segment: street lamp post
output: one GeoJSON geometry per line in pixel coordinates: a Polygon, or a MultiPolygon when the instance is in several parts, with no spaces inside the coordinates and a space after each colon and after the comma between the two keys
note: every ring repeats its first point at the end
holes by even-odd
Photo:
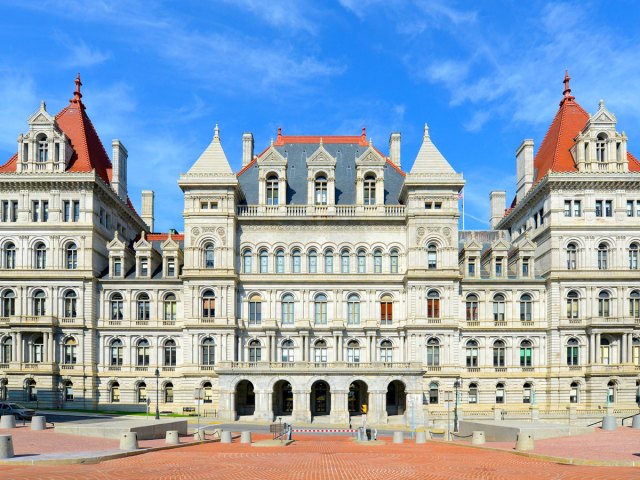
{"type": "Polygon", "coordinates": [[[155,419],[158,420],[160,419],[159,412],[159,382],[160,372],[158,368],[157,367],[155,371],[156,381],[156,404],[155,419]]]}
{"type": "Polygon", "coordinates": [[[459,390],[461,387],[461,379],[457,378],[454,383],[455,393],[454,417],[454,432],[458,432],[458,416],[459,394],[459,390]]]}
{"type": "Polygon", "coordinates": [[[414,405],[414,398],[412,398],[411,401],[411,438],[414,439],[415,431],[415,424],[414,405]]]}

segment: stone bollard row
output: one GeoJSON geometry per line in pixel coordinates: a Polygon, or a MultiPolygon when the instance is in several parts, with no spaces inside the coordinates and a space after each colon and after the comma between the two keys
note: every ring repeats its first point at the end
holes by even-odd
{"type": "Polygon", "coordinates": [[[172,430],[166,432],[166,436],[165,440],[166,444],[171,445],[175,445],[180,444],[178,431],[174,430],[172,430]]]}
{"type": "Polygon", "coordinates": [[[415,443],[418,444],[424,444],[427,442],[426,431],[422,430],[420,431],[416,431],[415,434],[415,443]]]}
{"type": "Polygon", "coordinates": [[[44,416],[33,416],[31,422],[31,430],[38,431],[46,430],[46,417],[44,416]]]}
{"type": "Polygon", "coordinates": [[[120,450],[135,450],[139,448],[138,445],[137,432],[126,432],[121,435],[120,444],[120,450]]]}
{"type": "Polygon", "coordinates": [[[632,424],[631,428],[634,429],[640,429],[640,414],[636,415],[635,415],[632,420],[632,424]]]}
{"type": "Polygon", "coordinates": [[[483,431],[473,431],[472,434],[472,439],[471,443],[474,445],[481,445],[485,444],[486,439],[485,438],[485,432],[483,431]]]}
{"type": "Polygon", "coordinates": [[[16,428],[16,423],[15,416],[13,415],[2,415],[0,418],[0,429],[9,429],[16,428]]]}
{"type": "Polygon", "coordinates": [[[529,432],[518,432],[517,436],[515,449],[519,451],[529,451],[534,449],[534,438],[533,433],[529,432]]]}
{"type": "Polygon", "coordinates": [[[400,431],[395,431],[393,434],[393,443],[396,444],[403,444],[404,442],[404,432],[400,431]]]}
{"type": "Polygon", "coordinates": [[[222,431],[220,436],[221,440],[221,443],[232,443],[232,432],[230,431],[222,431]]]}
{"type": "Polygon", "coordinates": [[[14,457],[14,452],[12,440],[12,435],[0,435],[0,459],[5,459],[14,457]]]}
{"type": "Polygon", "coordinates": [[[251,431],[242,431],[241,434],[241,443],[246,444],[251,444],[252,442],[252,435],[251,431]]]}
{"type": "Polygon", "coordinates": [[[194,441],[203,441],[206,439],[205,435],[205,431],[199,429],[194,432],[194,441]]]}
{"type": "Polygon", "coordinates": [[[602,424],[602,430],[607,431],[612,431],[616,430],[617,426],[617,424],[616,417],[612,415],[607,415],[603,417],[602,424]]]}

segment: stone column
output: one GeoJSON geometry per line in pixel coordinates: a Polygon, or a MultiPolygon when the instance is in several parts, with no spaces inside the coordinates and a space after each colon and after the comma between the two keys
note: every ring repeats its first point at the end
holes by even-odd
{"type": "Polygon", "coordinates": [[[600,351],[601,333],[596,333],[595,336],[595,355],[594,357],[595,363],[600,363],[600,351]]]}
{"type": "Polygon", "coordinates": [[[595,335],[596,334],[592,333],[588,336],[589,346],[589,354],[588,363],[591,364],[595,364],[595,335]]]}
{"type": "MultiPolygon", "coordinates": [[[[42,362],[44,363],[49,362],[49,333],[47,332],[43,332],[43,336],[42,355],[42,362]]],[[[35,360],[35,358],[34,358],[30,360],[35,360]]]]}
{"type": "Polygon", "coordinates": [[[236,420],[235,399],[235,390],[222,390],[221,388],[220,392],[218,412],[219,417],[221,420],[234,421],[236,420]]]}
{"type": "Polygon", "coordinates": [[[331,403],[330,422],[333,424],[338,424],[347,425],[349,422],[348,399],[348,390],[337,390],[331,389],[330,393],[331,395],[331,403]]]}
{"type": "Polygon", "coordinates": [[[387,422],[387,417],[385,401],[386,399],[386,390],[369,390],[368,395],[368,402],[369,400],[367,419],[368,423],[373,424],[383,424],[387,422]]]}
{"type": "Polygon", "coordinates": [[[627,361],[627,334],[623,333],[620,338],[620,350],[619,363],[623,364],[628,362],[627,361]]]}
{"type": "Polygon", "coordinates": [[[293,408],[292,417],[294,422],[300,422],[311,423],[310,395],[310,391],[306,390],[293,390],[293,408]]]}
{"type": "Polygon", "coordinates": [[[254,417],[257,420],[267,421],[269,422],[273,421],[273,390],[255,390],[255,399],[256,401],[254,417]]]}

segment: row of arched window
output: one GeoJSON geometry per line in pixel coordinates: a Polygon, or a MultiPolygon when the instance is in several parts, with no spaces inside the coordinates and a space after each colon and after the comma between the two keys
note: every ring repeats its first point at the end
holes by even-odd
{"type": "MultiPolygon", "coordinates": [[[[138,403],[147,403],[148,397],[147,385],[145,381],[137,381],[134,386],[134,401],[138,403]]],[[[119,381],[113,381],[109,383],[108,387],[109,403],[121,403],[121,389],[119,381]]],[[[174,387],[172,382],[168,381],[162,384],[161,389],[162,393],[160,397],[163,403],[174,403],[174,387]]],[[[205,392],[204,403],[212,403],[212,387],[210,382],[206,382],[205,392]]]]}
{"type": "MultiPolygon", "coordinates": [[[[499,322],[506,321],[507,317],[506,312],[506,296],[502,293],[497,293],[493,295],[491,302],[492,304],[492,310],[493,320],[499,322]]],[[[533,321],[533,299],[532,295],[528,293],[523,293],[519,299],[519,317],[521,321],[533,321]]],[[[471,293],[466,296],[466,321],[477,321],[479,318],[479,308],[480,302],[477,294],[471,293]]]]}
{"type": "MultiPolygon", "coordinates": [[[[132,363],[136,366],[143,367],[151,365],[151,345],[149,340],[145,338],[141,338],[136,341],[134,348],[134,356],[132,363]]],[[[163,366],[170,367],[175,367],[177,363],[177,345],[175,340],[171,339],[165,339],[161,346],[161,356],[160,361],[163,366]]],[[[108,357],[107,361],[109,366],[122,366],[124,359],[124,341],[118,338],[110,340],[108,347],[108,357]]],[[[207,337],[201,341],[201,348],[207,351],[207,356],[203,358],[203,365],[213,365],[215,360],[213,355],[215,343],[211,337],[207,337]]]]}
{"type": "MultiPolygon", "coordinates": [[[[48,264],[48,248],[44,242],[37,242],[33,248],[33,253],[30,266],[35,269],[46,269],[48,264]]],[[[13,269],[17,268],[17,248],[13,242],[6,242],[2,248],[2,268],[7,269],[13,269]]],[[[64,268],[71,270],[78,268],[78,246],[73,242],[69,242],[64,247],[64,268]]]]}
{"type": "MultiPolygon", "coordinates": [[[[147,321],[152,319],[152,315],[151,300],[149,294],[145,292],[140,292],[135,298],[135,320],[142,321],[147,321]]],[[[119,292],[113,292],[109,298],[109,320],[116,321],[125,319],[124,296],[119,292]]],[[[161,298],[162,306],[162,319],[165,321],[175,321],[177,317],[177,298],[174,293],[168,292],[161,298]]],[[[208,291],[212,296],[214,292],[208,291]]]]}
{"type": "MultiPolygon", "coordinates": [[[[44,337],[40,334],[35,334],[30,337],[26,343],[26,347],[25,351],[27,363],[41,363],[45,361],[44,356],[44,337]]],[[[60,341],[60,361],[64,364],[76,364],[77,360],[78,342],[73,336],[69,336],[60,341]]],[[[22,361],[15,358],[16,352],[14,339],[8,335],[0,340],[0,363],[8,363],[14,361],[22,361]]]]}
{"type": "MultiPolygon", "coordinates": [[[[602,270],[607,270],[615,267],[615,262],[613,262],[612,247],[606,242],[600,242],[596,250],[597,269],[602,270]]],[[[565,251],[566,257],[566,269],[573,270],[579,268],[578,255],[578,245],[574,242],[570,242],[567,246],[565,251]]],[[[638,258],[639,260],[640,243],[634,242],[629,245],[628,252],[628,268],[632,270],[638,270],[639,266],[638,258]]]]}
{"type": "MultiPolygon", "coordinates": [[[[609,317],[614,314],[613,307],[615,297],[607,290],[601,290],[597,295],[597,317],[609,317]]],[[[577,290],[572,290],[567,293],[566,300],[566,317],[570,319],[578,319],[582,317],[581,310],[581,295],[577,290]]],[[[634,290],[630,292],[628,299],[628,313],[631,318],[640,318],[640,290],[634,290]]]]}
{"type": "MultiPolygon", "coordinates": [[[[27,314],[33,316],[43,316],[51,314],[46,292],[41,289],[36,289],[30,294],[29,310],[27,314]]],[[[78,294],[73,290],[66,290],[62,296],[62,316],[65,318],[76,318],[78,315],[77,305],[78,307],[78,294]]],[[[11,289],[6,289],[1,293],[0,316],[7,317],[16,315],[16,293],[11,289]]]]}

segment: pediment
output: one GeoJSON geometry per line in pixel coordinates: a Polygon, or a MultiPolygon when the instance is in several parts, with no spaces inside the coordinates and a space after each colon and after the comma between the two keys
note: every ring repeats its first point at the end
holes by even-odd
{"type": "Polygon", "coordinates": [[[117,229],[114,233],[114,237],[107,245],[108,250],[123,250],[126,248],[126,244],[120,239],[117,229]]]}
{"type": "Polygon", "coordinates": [[[45,124],[50,125],[54,125],[55,121],[55,118],[47,112],[46,107],[46,103],[42,102],[39,109],[29,117],[28,122],[29,125],[35,125],[33,124],[41,125],[45,124]]]}
{"type": "Polygon", "coordinates": [[[336,159],[325,149],[322,143],[321,143],[318,149],[306,160],[307,166],[330,167],[335,167],[336,163],[336,159]]]}
{"type": "Polygon", "coordinates": [[[287,164],[287,160],[272,144],[262,156],[258,157],[257,162],[259,166],[266,165],[271,165],[282,166],[287,164]]]}
{"type": "Polygon", "coordinates": [[[386,159],[371,145],[363,152],[363,154],[356,159],[356,165],[371,166],[382,166],[386,163],[386,159]]]}
{"type": "Polygon", "coordinates": [[[616,122],[616,118],[610,112],[606,110],[602,110],[602,111],[597,112],[592,119],[592,123],[614,123],[616,122]]]}
{"type": "Polygon", "coordinates": [[[502,239],[498,239],[491,245],[491,249],[494,251],[503,250],[509,250],[511,246],[509,243],[502,239]]]}
{"type": "Polygon", "coordinates": [[[179,243],[174,240],[171,235],[170,233],[168,237],[161,245],[162,252],[163,251],[170,250],[176,250],[176,251],[180,249],[180,247],[179,243]]]}
{"type": "Polygon", "coordinates": [[[144,231],[143,232],[142,230],[140,239],[136,242],[134,244],[134,248],[136,251],[141,250],[151,250],[152,248],[152,244],[146,239],[146,235],[144,231]]]}
{"type": "Polygon", "coordinates": [[[474,239],[472,239],[465,244],[463,248],[466,250],[481,250],[483,247],[481,243],[474,239]]]}
{"type": "Polygon", "coordinates": [[[529,238],[525,237],[525,239],[518,244],[517,247],[520,251],[531,251],[535,250],[536,246],[529,238]]]}

